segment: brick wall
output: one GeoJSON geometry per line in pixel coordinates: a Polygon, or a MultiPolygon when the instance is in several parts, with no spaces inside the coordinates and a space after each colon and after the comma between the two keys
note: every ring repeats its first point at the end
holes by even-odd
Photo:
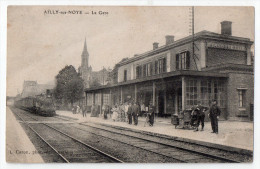
{"type": "Polygon", "coordinates": [[[254,104],[254,77],[253,73],[241,73],[243,72],[237,73],[238,72],[234,73],[229,73],[229,75],[227,87],[227,93],[228,115],[228,119],[231,120],[249,121],[250,117],[250,104],[254,104]],[[243,109],[239,108],[239,103],[238,88],[243,88],[246,90],[245,95],[245,101],[246,99],[245,105],[245,109],[243,109]]]}
{"type": "Polygon", "coordinates": [[[227,50],[223,49],[208,48],[207,55],[207,60],[206,65],[209,67],[214,65],[223,63],[224,64],[228,63],[239,64],[246,64],[247,62],[247,53],[244,51],[227,50]]]}

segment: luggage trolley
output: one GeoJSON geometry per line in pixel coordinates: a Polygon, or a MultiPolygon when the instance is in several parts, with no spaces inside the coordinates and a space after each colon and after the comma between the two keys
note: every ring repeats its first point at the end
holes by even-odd
{"type": "Polygon", "coordinates": [[[192,109],[187,109],[183,111],[182,111],[177,114],[172,114],[171,119],[171,123],[176,127],[174,128],[190,129],[192,128],[190,124],[191,119],[192,117],[191,118],[192,109]]]}

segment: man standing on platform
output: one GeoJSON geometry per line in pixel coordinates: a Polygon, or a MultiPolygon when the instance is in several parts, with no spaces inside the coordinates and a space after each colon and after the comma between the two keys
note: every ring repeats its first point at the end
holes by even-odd
{"type": "Polygon", "coordinates": [[[144,109],[146,108],[144,102],[142,102],[141,107],[141,112],[140,116],[143,116],[144,115],[146,110],[144,109]]]}
{"type": "Polygon", "coordinates": [[[82,111],[83,117],[86,117],[87,111],[87,107],[85,106],[83,106],[82,111]]]}
{"type": "Polygon", "coordinates": [[[134,104],[132,108],[133,115],[134,121],[134,125],[137,125],[138,123],[138,116],[140,112],[138,111],[140,111],[139,107],[135,101],[134,104]]]}
{"type": "Polygon", "coordinates": [[[218,121],[221,111],[217,105],[217,101],[215,100],[213,100],[213,103],[211,107],[210,106],[209,116],[211,120],[211,121],[212,131],[213,129],[212,133],[214,133],[218,134],[218,121]]]}
{"type": "Polygon", "coordinates": [[[197,121],[197,125],[195,131],[198,131],[199,126],[201,123],[201,131],[205,130],[204,129],[205,112],[206,110],[207,112],[208,108],[201,105],[199,101],[198,100],[198,105],[196,107],[197,112],[198,110],[197,121]]]}
{"type": "Polygon", "coordinates": [[[132,107],[133,107],[131,103],[132,102],[129,102],[128,111],[127,109],[128,123],[131,124],[132,124],[132,107]]]}
{"type": "Polygon", "coordinates": [[[148,111],[149,115],[148,113],[149,119],[149,125],[152,126],[153,126],[154,122],[155,109],[155,105],[154,107],[152,102],[150,102],[148,111]]]}

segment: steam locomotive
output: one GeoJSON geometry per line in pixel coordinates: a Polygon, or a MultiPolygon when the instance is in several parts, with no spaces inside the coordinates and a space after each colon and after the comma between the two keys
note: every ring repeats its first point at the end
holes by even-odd
{"type": "Polygon", "coordinates": [[[14,106],[21,109],[31,112],[31,113],[43,116],[52,116],[56,115],[55,108],[55,107],[51,98],[47,97],[27,97],[25,98],[20,99],[16,101],[15,100],[14,106]]]}

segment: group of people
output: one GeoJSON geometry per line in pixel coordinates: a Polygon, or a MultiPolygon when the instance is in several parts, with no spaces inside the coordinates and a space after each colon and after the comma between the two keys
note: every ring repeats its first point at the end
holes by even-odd
{"type": "MultiPolygon", "coordinates": [[[[152,103],[153,102],[150,102],[148,107],[146,107],[143,102],[141,106],[136,102],[124,102],[126,103],[117,104],[111,109],[112,115],[112,121],[128,122],[128,124],[132,124],[134,121],[134,125],[138,125],[138,116],[141,116],[146,115],[146,122],[144,123],[148,123],[151,126],[153,126],[154,122],[155,108],[152,103]]],[[[206,114],[206,112],[208,108],[199,104],[198,105],[192,108],[191,118],[190,123],[192,127],[193,127],[195,132],[200,130],[199,129],[200,124],[201,126],[201,131],[205,130],[204,129],[204,122],[206,114]]],[[[212,133],[214,133],[218,134],[218,121],[221,111],[219,107],[217,105],[217,101],[213,100],[211,107],[210,105],[209,113],[208,115],[211,121],[212,133]]],[[[86,109],[77,105],[72,108],[73,115],[74,114],[78,113],[82,113],[83,117],[86,117],[87,110],[86,109]]],[[[110,112],[110,108],[107,104],[102,107],[102,114],[105,120],[106,119],[107,119],[110,112]]],[[[91,110],[95,108],[93,105],[91,110]]]]}
{"type": "MultiPolygon", "coordinates": [[[[205,130],[204,129],[205,112],[209,109],[208,108],[203,106],[200,104],[193,108],[191,115],[191,119],[190,123],[192,127],[193,125],[195,132],[199,130],[199,126],[201,125],[201,131],[205,130]]],[[[211,121],[212,133],[214,133],[218,134],[218,120],[221,113],[221,111],[219,107],[217,105],[217,101],[215,100],[213,100],[211,107],[210,105],[209,113],[208,115],[211,121]]]]}
{"type": "Polygon", "coordinates": [[[128,122],[128,124],[130,124],[134,123],[134,125],[138,125],[138,117],[141,116],[147,112],[148,118],[149,116],[149,121],[148,121],[150,126],[153,126],[154,122],[154,110],[155,112],[154,106],[150,103],[148,110],[143,109],[144,104],[141,105],[141,106],[136,102],[125,102],[123,105],[122,103],[119,105],[117,104],[111,109],[112,113],[112,120],[115,121],[128,122]]]}
{"type": "Polygon", "coordinates": [[[77,106],[73,106],[72,109],[72,113],[75,114],[82,114],[84,118],[85,116],[86,118],[87,111],[85,106],[85,108],[78,105],[77,106]]]}

